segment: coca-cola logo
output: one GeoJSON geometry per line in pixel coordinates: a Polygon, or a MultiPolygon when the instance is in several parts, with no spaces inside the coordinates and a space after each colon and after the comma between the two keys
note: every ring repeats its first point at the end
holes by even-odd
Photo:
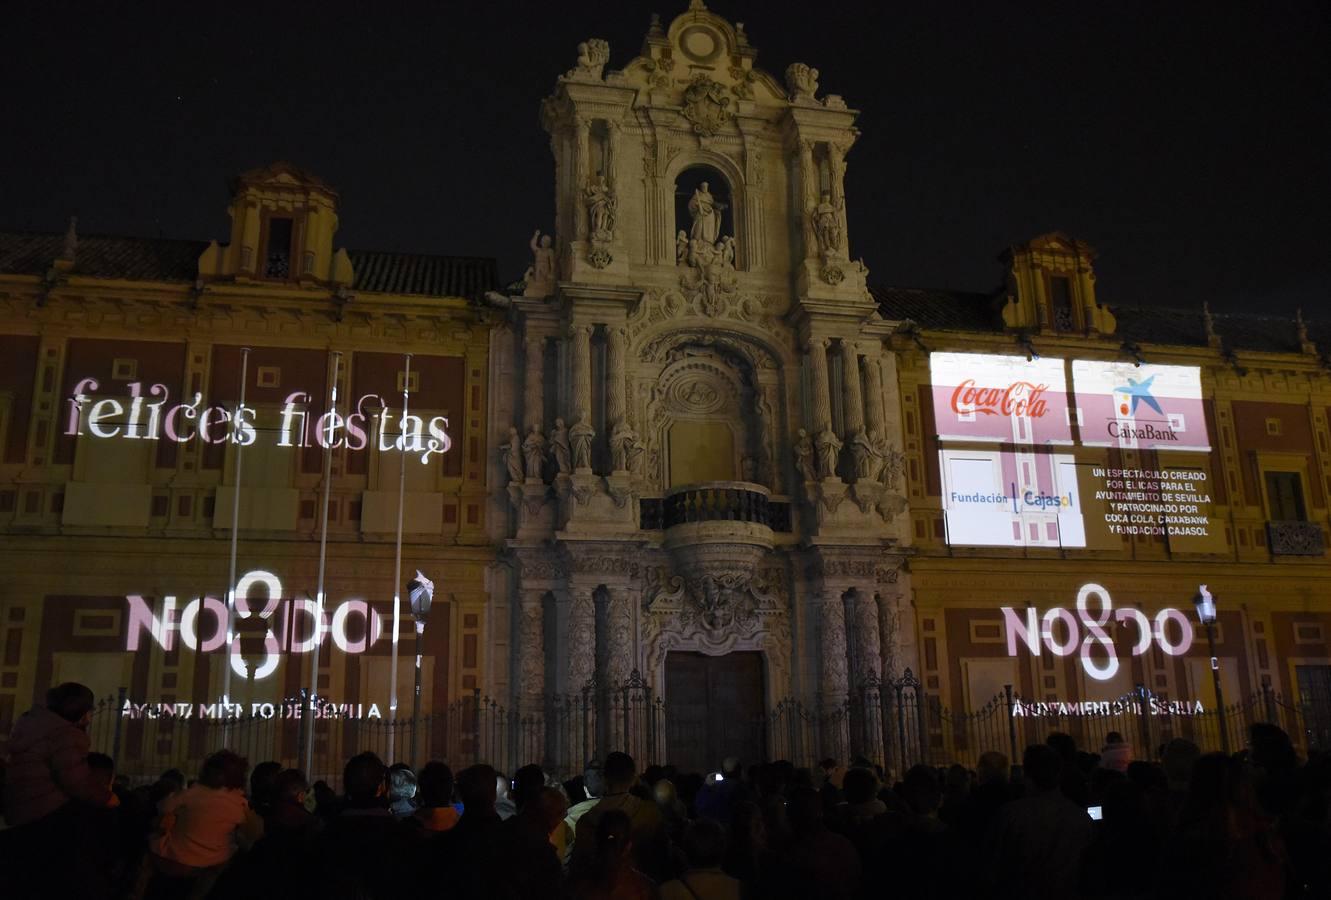
{"type": "Polygon", "coordinates": [[[976,412],[986,415],[996,415],[1041,418],[1047,411],[1047,402],[1044,397],[1049,384],[1038,384],[1028,381],[1016,381],[1005,388],[977,386],[974,379],[965,379],[955,388],[951,398],[951,409],[959,415],[976,412]]]}

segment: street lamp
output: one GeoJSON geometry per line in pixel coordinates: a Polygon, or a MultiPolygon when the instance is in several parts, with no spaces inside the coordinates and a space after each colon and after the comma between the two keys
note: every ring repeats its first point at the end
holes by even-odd
{"type": "Polygon", "coordinates": [[[414,620],[416,649],[415,660],[415,678],[413,704],[413,718],[411,763],[414,769],[417,765],[419,746],[419,721],[421,701],[422,666],[422,638],[432,601],[434,584],[418,569],[416,575],[407,585],[408,596],[414,620]]]}
{"type": "Polygon", "coordinates": [[[1228,755],[1230,748],[1218,662],[1215,649],[1214,628],[1217,618],[1216,601],[1205,584],[1200,584],[1198,592],[1193,599],[1199,620],[1205,628],[1210,656],[1210,661],[1217,711],[1217,717],[1223,751],[1228,755]]]}

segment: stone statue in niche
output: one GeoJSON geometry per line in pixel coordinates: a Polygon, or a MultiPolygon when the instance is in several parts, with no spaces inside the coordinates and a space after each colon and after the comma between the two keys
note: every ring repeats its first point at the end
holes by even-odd
{"type": "Polygon", "coordinates": [[[508,477],[511,482],[519,483],[523,481],[525,476],[522,442],[516,427],[510,427],[508,431],[508,442],[500,446],[503,456],[508,477]]]}
{"type": "Polygon", "coordinates": [[[832,478],[836,476],[836,469],[837,461],[844,444],[829,427],[818,434],[816,441],[816,445],[818,460],[818,473],[821,478],[832,478]]]}
{"type": "Polygon", "coordinates": [[[734,270],[735,255],[734,240],[731,236],[724,236],[716,244],[715,248],[717,256],[715,256],[722,268],[734,270]]]}
{"type": "Polygon", "coordinates": [[[533,422],[529,427],[528,434],[522,443],[522,450],[525,458],[527,478],[540,480],[542,476],[542,465],[546,454],[545,449],[546,442],[537,425],[533,422]]]}
{"type": "Polygon", "coordinates": [[[636,434],[626,421],[620,421],[614,425],[611,432],[610,443],[613,472],[629,471],[629,463],[632,453],[632,449],[636,442],[636,434]]]}
{"type": "Polygon", "coordinates": [[[818,481],[815,459],[815,449],[812,441],[806,429],[800,428],[798,432],[798,438],[794,446],[794,454],[796,467],[802,479],[806,481],[818,481]]]}
{"type": "Polygon", "coordinates": [[[753,483],[757,482],[758,475],[757,470],[757,463],[754,457],[745,455],[741,460],[740,468],[742,481],[753,483]]]}
{"type": "Polygon", "coordinates": [[[613,241],[617,206],[617,201],[604,176],[601,176],[584,190],[584,199],[587,206],[592,241],[603,242],[613,241]]]}
{"type": "Polygon", "coordinates": [[[582,470],[591,471],[591,445],[596,431],[586,422],[585,418],[579,418],[569,431],[573,458],[574,472],[582,470]]]}
{"type": "Polygon", "coordinates": [[[676,239],[676,259],[677,265],[689,265],[688,259],[690,243],[688,233],[682,229],[678,231],[676,239]]]}
{"type": "Polygon", "coordinates": [[[530,240],[529,245],[533,255],[533,265],[528,268],[524,278],[526,285],[525,296],[544,296],[552,293],[555,279],[555,256],[550,235],[543,235],[538,228],[530,240]]]}
{"type": "Polygon", "coordinates": [[[558,473],[566,474],[572,471],[572,461],[571,448],[568,428],[562,418],[557,418],[549,437],[550,453],[555,462],[558,473]]]}
{"type": "Polygon", "coordinates": [[[797,63],[790,64],[785,73],[787,86],[791,102],[796,103],[814,101],[818,86],[819,71],[803,63],[797,63]]]}
{"type": "Polygon", "coordinates": [[[721,212],[725,206],[717,202],[710,192],[708,182],[702,182],[688,202],[688,210],[692,218],[692,225],[689,240],[701,242],[709,246],[715,243],[719,232],[721,212]]]}
{"type": "Polygon", "coordinates": [[[610,54],[608,42],[603,39],[591,38],[578,44],[578,55],[575,67],[568,72],[566,77],[573,80],[582,80],[601,81],[604,66],[608,63],[610,54]]]}
{"type": "Polygon", "coordinates": [[[873,480],[880,465],[877,460],[877,455],[870,439],[862,428],[855,433],[850,442],[850,450],[853,466],[857,480],[873,480]]]}
{"type": "Polygon", "coordinates": [[[839,254],[842,247],[842,230],[840,222],[840,213],[844,205],[844,201],[832,202],[830,191],[823,191],[818,205],[814,207],[811,216],[814,233],[820,255],[824,258],[839,254]]]}

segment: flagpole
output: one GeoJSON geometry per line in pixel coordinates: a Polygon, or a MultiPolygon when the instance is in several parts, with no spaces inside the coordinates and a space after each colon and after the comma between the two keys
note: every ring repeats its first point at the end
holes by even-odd
{"type": "Polygon", "coordinates": [[[235,464],[229,562],[229,575],[227,586],[226,654],[224,664],[222,693],[224,702],[230,703],[230,695],[235,612],[235,588],[237,580],[238,520],[243,459],[243,428],[241,422],[244,409],[247,383],[247,367],[250,348],[241,348],[242,359],[239,398],[238,406],[232,420],[232,439],[235,449],[235,464]]]}
{"type": "Polygon", "coordinates": [[[394,763],[395,740],[397,727],[398,685],[399,628],[401,605],[401,566],[404,512],[406,460],[406,418],[408,414],[411,354],[407,353],[405,357],[405,367],[403,385],[403,409],[398,441],[400,453],[399,464],[399,491],[397,515],[395,562],[393,573],[393,589],[394,599],[392,623],[390,681],[390,719],[393,723],[389,730],[388,743],[388,763],[394,763]]]}
{"type": "MultiPolygon", "coordinates": [[[[328,516],[331,488],[331,471],[334,419],[330,414],[329,419],[329,432],[324,449],[323,488],[320,533],[320,548],[315,605],[315,639],[313,643],[310,706],[311,713],[315,709],[319,696],[319,660],[322,635],[325,592],[326,557],[328,516]]],[[[332,351],[329,376],[330,388],[328,413],[335,412],[337,397],[337,378],[340,371],[341,351],[332,351]]],[[[304,767],[307,777],[312,777],[315,721],[311,715],[311,726],[306,733],[306,745],[304,749],[304,767]]]]}

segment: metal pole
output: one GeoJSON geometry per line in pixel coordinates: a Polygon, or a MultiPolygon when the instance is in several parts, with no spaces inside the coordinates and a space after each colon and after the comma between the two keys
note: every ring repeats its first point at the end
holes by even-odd
{"type": "Polygon", "coordinates": [[[231,655],[233,651],[235,610],[235,588],[237,576],[238,520],[244,445],[240,439],[242,434],[241,417],[244,410],[247,381],[247,367],[250,348],[241,348],[242,360],[239,399],[238,406],[232,420],[232,441],[234,445],[236,466],[234,476],[229,566],[229,579],[227,583],[227,618],[225,630],[227,658],[223,670],[223,702],[230,702],[231,670],[231,655]]]}
{"type": "Polygon", "coordinates": [[[1004,694],[1006,702],[1011,762],[1014,766],[1019,763],[1018,750],[1018,742],[1014,712],[1013,686],[1009,684],[1004,684],[1004,694]]]}
{"type": "MultiPolygon", "coordinates": [[[[331,488],[331,468],[334,420],[329,416],[329,432],[324,454],[322,507],[320,530],[320,548],[316,591],[315,632],[318,638],[322,637],[326,565],[327,527],[331,488]]],[[[328,413],[335,410],[337,398],[337,378],[340,372],[341,351],[333,351],[330,360],[329,382],[330,386],[328,413]]],[[[312,650],[311,704],[318,703],[319,675],[319,661],[321,640],[315,640],[312,650]]],[[[315,727],[313,721],[306,735],[304,768],[307,773],[312,771],[315,727]]]]}
{"type": "MultiPolygon", "coordinates": [[[[403,382],[403,409],[398,438],[399,462],[399,490],[395,553],[395,565],[393,571],[394,595],[392,625],[390,675],[390,716],[396,721],[398,704],[397,682],[399,631],[401,604],[401,563],[404,511],[406,456],[406,419],[408,412],[410,377],[410,365],[412,354],[408,353],[405,357],[405,368],[403,382]]],[[[390,763],[394,762],[395,730],[390,732],[388,743],[388,758],[390,763]]]]}
{"type": "Polygon", "coordinates": [[[1227,755],[1231,752],[1219,669],[1214,640],[1214,620],[1205,622],[1217,711],[1217,721],[1220,733],[1222,751],[1227,755]]]}
{"type": "Polygon", "coordinates": [[[417,768],[419,759],[419,725],[421,702],[422,674],[422,642],[424,623],[418,619],[415,623],[415,642],[416,646],[415,663],[415,678],[413,704],[412,727],[412,744],[410,762],[413,769],[417,768]]]}

